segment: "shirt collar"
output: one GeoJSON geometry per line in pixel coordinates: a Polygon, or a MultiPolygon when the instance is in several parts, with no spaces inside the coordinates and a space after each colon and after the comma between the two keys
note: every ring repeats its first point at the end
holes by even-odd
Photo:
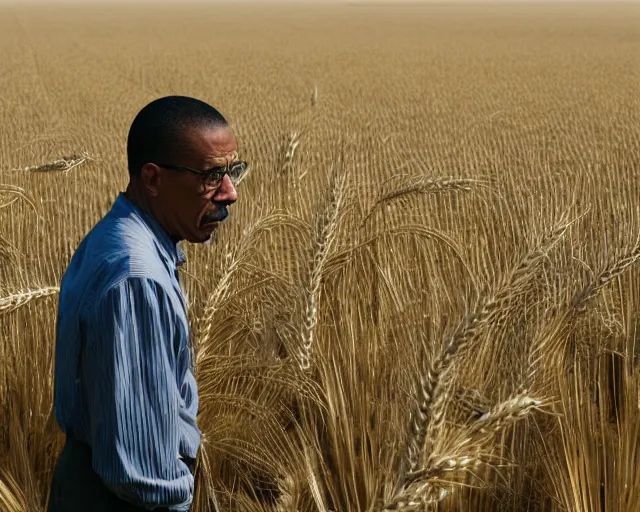
{"type": "Polygon", "coordinates": [[[122,207],[140,217],[150,229],[160,244],[167,253],[175,266],[177,267],[185,263],[186,259],[184,252],[181,247],[179,242],[174,242],[166,231],[152,215],[138,207],[125,196],[124,193],[120,192],[115,202],[114,206],[122,207]]]}

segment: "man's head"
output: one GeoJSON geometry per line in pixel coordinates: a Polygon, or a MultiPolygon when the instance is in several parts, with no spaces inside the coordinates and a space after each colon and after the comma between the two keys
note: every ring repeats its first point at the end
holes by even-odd
{"type": "Polygon", "coordinates": [[[130,128],[127,143],[127,153],[130,178],[128,192],[140,206],[150,211],[175,241],[184,240],[196,243],[207,242],[218,225],[228,214],[226,207],[236,201],[237,193],[229,175],[224,175],[218,185],[208,183],[214,180],[198,172],[218,171],[216,175],[220,176],[225,167],[237,160],[237,141],[225,118],[213,107],[197,99],[180,96],[170,96],[155,100],[144,107],[136,116],[130,128]]]}

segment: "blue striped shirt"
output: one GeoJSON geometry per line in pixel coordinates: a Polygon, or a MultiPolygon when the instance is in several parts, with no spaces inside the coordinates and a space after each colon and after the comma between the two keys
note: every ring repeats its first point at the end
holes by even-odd
{"type": "Polygon", "coordinates": [[[74,436],[92,446],[92,467],[107,487],[123,500],[149,510],[160,506],[179,511],[188,511],[193,497],[194,479],[183,458],[196,458],[200,442],[200,432],[196,423],[198,400],[185,299],[178,278],[177,267],[185,261],[184,253],[154,218],[134,205],[121,192],[110,210],[87,234],[74,254],[61,282],[56,332],[54,389],[55,418],[63,432],[73,431],[74,436]]]}

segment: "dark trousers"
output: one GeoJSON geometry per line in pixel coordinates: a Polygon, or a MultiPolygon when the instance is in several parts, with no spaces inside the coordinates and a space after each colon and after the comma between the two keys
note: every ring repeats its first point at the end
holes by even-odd
{"type": "MultiPolygon", "coordinates": [[[[66,443],[54,469],[48,512],[139,512],[145,510],[123,501],[105,486],[99,476],[93,471],[91,463],[91,449],[88,445],[68,435],[66,443]]],[[[167,507],[154,508],[153,512],[169,512],[167,507]]]]}

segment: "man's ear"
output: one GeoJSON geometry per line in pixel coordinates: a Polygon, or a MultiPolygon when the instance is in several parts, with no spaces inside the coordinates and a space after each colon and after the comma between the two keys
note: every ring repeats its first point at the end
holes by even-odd
{"type": "Polygon", "coordinates": [[[161,169],[156,165],[152,163],[145,163],[142,167],[140,177],[142,187],[150,197],[155,197],[158,195],[161,182],[161,169]]]}

